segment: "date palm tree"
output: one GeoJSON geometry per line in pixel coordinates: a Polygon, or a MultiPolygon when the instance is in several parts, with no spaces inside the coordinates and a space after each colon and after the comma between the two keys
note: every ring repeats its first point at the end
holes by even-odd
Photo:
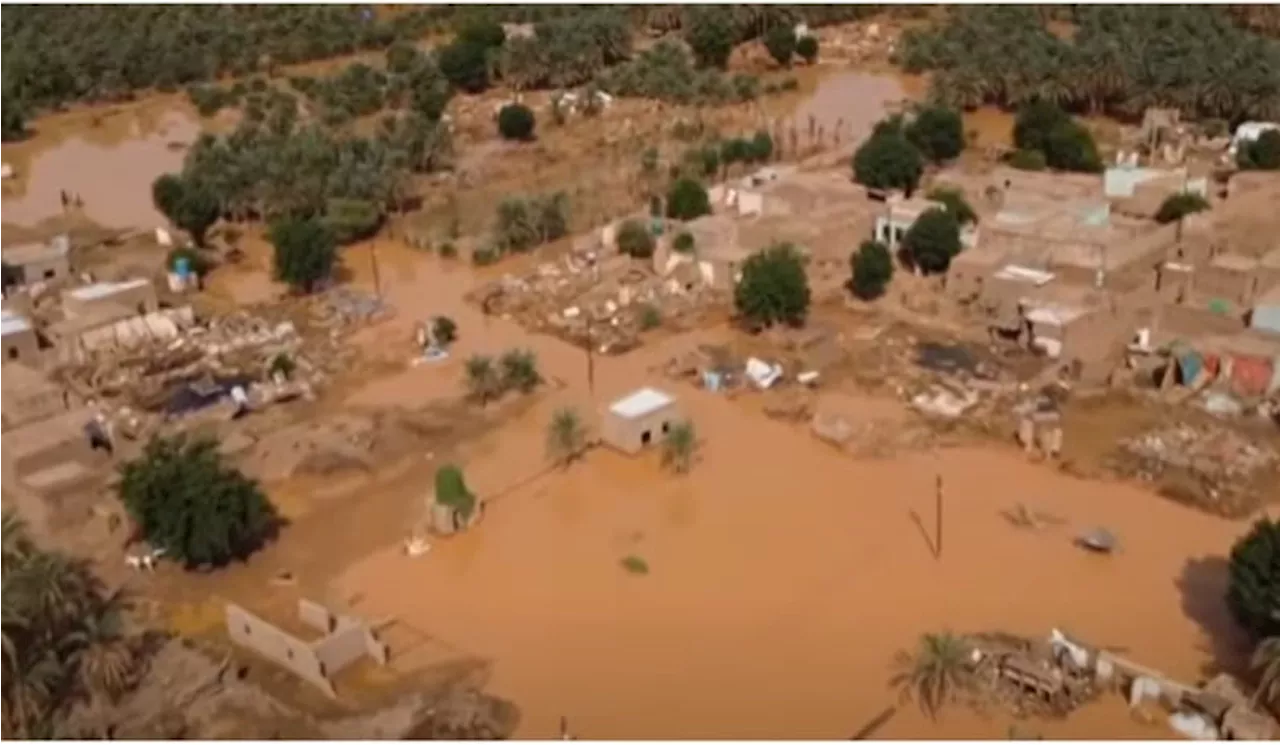
{"type": "Polygon", "coordinates": [[[963,692],[971,688],[972,680],[969,659],[971,648],[963,638],[950,632],[922,635],[914,652],[900,651],[895,659],[895,671],[889,682],[898,689],[904,701],[915,699],[923,711],[931,718],[936,719],[939,712],[945,705],[952,702],[963,692]]]}
{"type": "Polygon", "coordinates": [[[586,442],[586,432],[580,415],[574,408],[564,407],[555,411],[548,428],[547,451],[548,457],[566,467],[583,452],[586,442]]]}
{"type": "Polygon", "coordinates": [[[476,354],[467,359],[465,363],[465,380],[469,395],[483,405],[498,395],[501,387],[501,381],[497,368],[490,356],[476,354]]]}
{"type": "Polygon", "coordinates": [[[1251,659],[1251,669],[1260,676],[1253,700],[1254,705],[1265,703],[1273,706],[1280,705],[1280,636],[1274,636],[1264,639],[1257,645],[1251,659]]]}
{"type": "Polygon", "coordinates": [[[691,468],[697,445],[697,435],[693,423],[689,421],[684,421],[673,424],[670,428],[663,441],[662,448],[662,464],[666,467],[672,468],[676,473],[687,473],[691,468]]]}

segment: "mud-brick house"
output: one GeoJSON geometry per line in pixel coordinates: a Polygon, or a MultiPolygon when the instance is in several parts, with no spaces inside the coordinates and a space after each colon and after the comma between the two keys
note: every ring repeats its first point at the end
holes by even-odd
{"type": "Polygon", "coordinates": [[[1222,254],[1215,257],[1195,273],[1194,282],[1194,291],[1200,301],[1224,312],[1232,309],[1242,311],[1250,306],[1257,290],[1257,276],[1259,264],[1257,259],[1236,254],[1222,254]]]}
{"type": "Polygon", "coordinates": [[[612,402],[605,410],[601,420],[600,433],[605,443],[627,454],[636,454],[652,444],[661,440],[681,418],[678,402],[673,396],[653,388],[644,387],[612,402]]]}
{"type": "Polygon", "coordinates": [[[0,253],[0,258],[7,267],[5,282],[6,293],[10,284],[23,286],[37,282],[64,279],[70,276],[70,241],[68,236],[62,235],[54,238],[48,243],[29,243],[3,249],[0,253]]]}

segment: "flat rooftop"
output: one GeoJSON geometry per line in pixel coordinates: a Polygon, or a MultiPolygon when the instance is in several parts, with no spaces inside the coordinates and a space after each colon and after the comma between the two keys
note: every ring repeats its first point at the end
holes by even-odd
{"type": "Polygon", "coordinates": [[[0,254],[7,263],[19,265],[65,256],[69,251],[69,242],[65,237],[61,236],[48,243],[32,243],[22,244],[0,250],[0,254]]]}
{"type": "Polygon", "coordinates": [[[12,311],[5,309],[0,316],[0,335],[7,336],[11,334],[19,333],[32,330],[32,325],[26,318],[12,311]]]}
{"type": "Polygon", "coordinates": [[[1253,258],[1236,254],[1223,254],[1216,257],[1210,262],[1210,266],[1216,268],[1237,272],[1246,273],[1254,271],[1258,267],[1259,261],[1253,258]]]}
{"type": "Polygon", "coordinates": [[[608,409],[613,413],[626,419],[634,419],[650,414],[674,403],[674,397],[650,387],[644,387],[616,401],[608,409]]]}
{"type": "Polygon", "coordinates": [[[151,283],[146,278],[136,278],[119,282],[100,282],[75,288],[68,291],[67,295],[80,300],[91,300],[100,299],[141,287],[151,283]]]}

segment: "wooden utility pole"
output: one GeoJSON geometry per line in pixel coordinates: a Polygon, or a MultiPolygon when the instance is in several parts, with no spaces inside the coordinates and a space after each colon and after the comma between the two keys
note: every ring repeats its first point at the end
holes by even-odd
{"type": "Polygon", "coordinates": [[[379,270],[376,251],[376,239],[370,241],[371,262],[373,277],[375,285],[375,293],[380,301],[382,297],[379,270]]]}
{"type": "Polygon", "coordinates": [[[592,338],[593,319],[588,315],[586,329],[587,374],[589,393],[594,394],[594,342],[592,338]]]}
{"type": "Polygon", "coordinates": [[[943,542],[943,484],[940,472],[936,477],[935,509],[936,523],[935,541],[936,559],[941,560],[943,542]]]}

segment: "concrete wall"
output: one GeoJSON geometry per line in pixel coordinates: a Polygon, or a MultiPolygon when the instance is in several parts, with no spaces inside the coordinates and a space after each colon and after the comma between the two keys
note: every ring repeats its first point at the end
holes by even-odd
{"type": "Polygon", "coordinates": [[[48,419],[67,410],[66,401],[62,391],[52,386],[25,390],[13,390],[5,389],[3,398],[2,425],[5,430],[48,419]]]}
{"type": "Polygon", "coordinates": [[[32,284],[36,282],[58,280],[67,278],[71,274],[69,261],[67,255],[58,255],[51,251],[44,255],[17,265],[23,272],[23,284],[32,284]]]}
{"type": "Polygon", "coordinates": [[[23,362],[33,366],[37,366],[39,355],[39,347],[37,335],[34,329],[28,328],[23,330],[11,332],[3,336],[4,362],[23,362]]]}
{"type": "Polygon", "coordinates": [[[674,402],[645,416],[629,419],[620,416],[606,408],[601,421],[601,437],[609,445],[625,453],[636,454],[646,447],[660,443],[669,427],[681,420],[678,402],[674,402]],[[644,435],[647,431],[650,440],[644,443],[644,435]]]}
{"type": "Polygon", "coordinates": [[[123,308],[127,315],[137,315],[154,312],[159,308],[155,287],[150,281],[142,280],[131,283],[121,283],[115,291],[94,295],[86,296],[82,293],[86,288],[78,288],[64,292],[62,296],[64,313],[67,319],[91,319],[102,317],[103,323],[118,319],[122,315],[118,309],[123,308]]]}
{"type": "Polygon", "coordinates": [[[284,667],[299,677],[316,686],[331,697],[336,697],[336,692],[326,674],[327,669],[309,644],[282,631],[272,624],[233,604],[227,604],[226,609],[226,621],[228,633],[234,642],[252,649],[259,654],[284,667]]]}

